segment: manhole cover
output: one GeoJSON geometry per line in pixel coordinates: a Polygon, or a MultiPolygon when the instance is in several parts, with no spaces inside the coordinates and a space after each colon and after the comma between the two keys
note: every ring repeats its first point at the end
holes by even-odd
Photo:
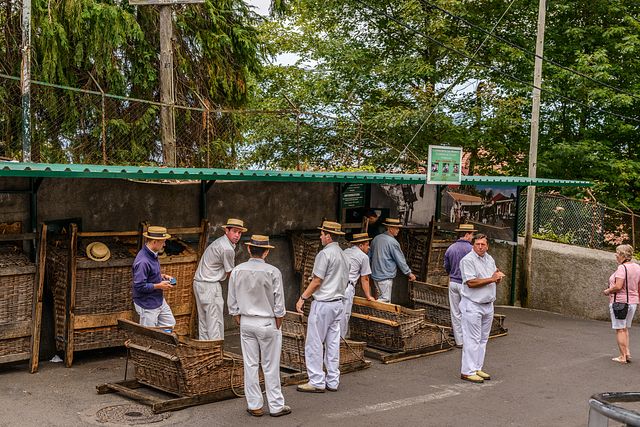
{"type": "Polygon", "coordinates": [[[109,406],[99,410],[96,415],[99,422],[106,423],[116,423],[128,425],[139,425],[160,422],[170,417],[171,413],[154,414],[151,408],[143,405],[129,404],[121,405],[109,406]]]}

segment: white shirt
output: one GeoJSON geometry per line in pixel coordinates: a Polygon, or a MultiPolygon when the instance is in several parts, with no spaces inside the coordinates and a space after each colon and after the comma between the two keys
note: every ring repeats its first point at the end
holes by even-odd
{"type": "Polygon", "coordinates": [[[349,265],[349,282],[355,284],[361,276],[366,276],[371,274],[371,270],[369,258],[358,246],[353,246],[343,251],[349,265]]]}
{"type": "Polygon", "coordinates": [[[210,244],[205,251],[202,256],[195,274],[194,280],[202,282],[219,282],[225,279],[227,274],[234,268],[235,262],[235,245],[228,239],[226,235],[223,235],[210,244]]]}
{"type": "Polygon", "coordinates": [[[280,270],[259,258],[250,258],[247,262],[241,263],[232,270],[229,280],[229,286],[227,304],[231,315],[270,317],[284,317],[285,311],[282,276],[280,270]]]}
{"type": "Polygon", "coordinates": [[[483,279],[490,278],[496,270],[496,265],[494,259],[487,253],[481,257],[473,250],[461,259],[460,264],[461,273],[463,284],[462,295],[468,299],[477,303],[489,303],[495,301],[496,297],[496,283],[494,282],[480,287],[470,288],[467,284],[468,281],[474,279],[483,279]]]}
{"type": "Polygon", "coordinates": [[[325,246],[316,256],[313,269],[313,274],[323,280],[320,286],[313,294],[314,299],[318,301],[330,301],[343,298],[346,287],[348,283],[349,273],[349,268],[347,260],[337,242],[332,242],[325,246]]]}

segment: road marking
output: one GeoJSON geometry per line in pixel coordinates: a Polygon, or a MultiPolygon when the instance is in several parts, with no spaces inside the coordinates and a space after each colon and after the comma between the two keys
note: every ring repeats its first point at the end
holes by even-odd
{"type": "Polygon", "coordinates": [[[440,391],[424,395],[403,399],[369,405],[363,407],[337,413],[325,414],[325,417],[334,419],[350,417],[370,414],[378,412],[382,412],[425,403],[459,395],[466,392],[470,392],[497,385],[502,382],[494,380],[481,385],[468,383],[436,385],[430,387],[440,389],[440,391]]]}

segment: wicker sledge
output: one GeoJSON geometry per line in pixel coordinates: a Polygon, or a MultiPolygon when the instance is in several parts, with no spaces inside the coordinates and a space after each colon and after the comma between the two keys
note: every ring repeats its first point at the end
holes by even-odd
{"type": "MultiPolygon", "coordinates": [[[[301,372],[306,370],[305,363],[305,343],[307,323],[306,317],[301,314],[293,312],[287,312],[282,324],[282,341],[281,366],[289,369],[296,370],[301,372]]],[[[358,362],[364,362],[364,350],[367,343],[348,340],[341,340],[340,349],[340,365],[342,366],[358,362]]]]}
{"type": "Polygon", "coordinates": [[[130,357],[134,365],[136,380],[141,383],[160,390],[182,396],[196,396],[228,390],[242,390],[244,383],[243,362],[241,356],[223,352],[224,340],[212,341],[197,341],[172,333],[166,333],[158,329],[144,327],[127,320],[119,320],[119,327],[126,332],[128,339],[125,344],[130,353],[130,357]]]}
{"type": "Polygon", "coordinates": [[[393,352],[423,349],[436,350],[452,347],[447,338],[450,331],[449,327],[427,322],[424,310],[413,310],[397,305],[370,301],[360,297],[354,297],[350,322],[352,338],[364,341],[371,347],[393,352]]]}
{"type": "MultiPolygon", "coordinates": [[[[451,316],[448,293],[448,286],[437,285],[424,282],[417,281],[409,283],[409,290],[410,298],[415,309],[425,309],[425,318],[427,321],[451,327],[451,316]]],[[[490,336],[498,336],[506,334],[508,330],[504,328],[504,324],[505,316],[500,314],[494,314],[490,336]]]]}

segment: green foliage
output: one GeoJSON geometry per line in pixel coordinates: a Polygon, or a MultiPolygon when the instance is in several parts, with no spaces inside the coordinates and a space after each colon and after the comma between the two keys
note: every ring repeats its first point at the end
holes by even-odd
{"type": "MultiPolygon", "coordinates": [[[[153,6],[130,6],[127,1],[103,0],[64,0],[57,2],[34,0],[32,6],[32,79],[128,97],[159,101],[159,23],[158,8],[153,6]]],[[[261,53],[256,29],[257,17],[242,0],[207,1],[203,4],[173,5],[174,35],[175,96],[177,104],[205,108],[237,108],[246,104],[249,92],[248,78],[260,70],[261,53]]],[[[47,161],[102,162],[101,135],[102,106],[100,96],[80,95],[76,92],[32,85],[33,135],[33,158],[47,161]]],[[[109,163],[142,164],[160,161],[158,106],[108,98],[106,102],[107,140],[106,153],[109,163]]],[[[0,68],[3,73],[17,76],[20,72],[20,21],[21,1],[6,0],[7,7],[0,10],[0,22],[6,23],[4,31],[0,33],[0,68]]],[[[0,93],[2,99],[8,98],[13,102],[0,104],[0,141],[18,140],[20,127],[14,125],[21,113],[19,106],[20,92],[13,82],[3,80],[0,86],[6,93],[0,93]]],[[[186,131],[178,135],[177,146],[179,155],[191,156],[192,141],[204,144],[217,138],[202,131],[201,116],[193,116],[188,123],[176,123],[186,131]]],[[[205,152],[217,150],[214,156],[223,166],[233,155],[235,141],[232,137],[221,144],[203,148],[205,152]]],[[[2,154],[20,158],[19,143],[0,146],[2,154]]],[[[199,166],[204,160],[190,158],[199,166]]]]}

